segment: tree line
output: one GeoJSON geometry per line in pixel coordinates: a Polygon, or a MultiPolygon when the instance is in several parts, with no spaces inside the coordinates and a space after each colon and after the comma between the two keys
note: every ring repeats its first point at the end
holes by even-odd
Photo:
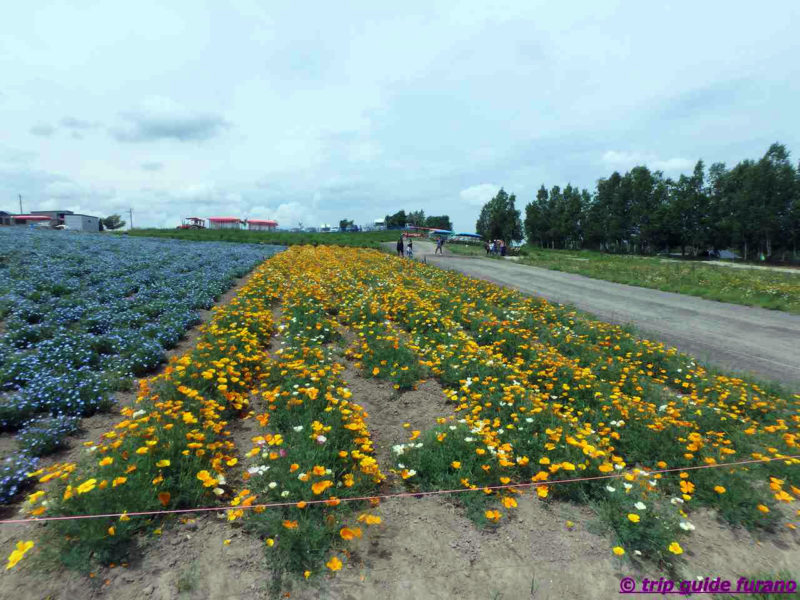
{"type": "Polygon", "coordinates": [[[789,254],[796,258],[800,232],[800,165],[795,168],[784,145],[775,142],[760,160],[743,160],[730,169],[723,163],[714,163],[707,169],[702,159],[697,162],[691,175],[681,175],[678,179],[665,178],[662,172],[638,166],[623,174],[616,172],[599,180],[593,192],[568,185],[564,188],[555,185],[549,190],[542,186],[533,201],[526,205],[524,220],[514,205],[516,196],[507,194],[503,189],[483,207],[476,226],[476,231],[486,239],[522,240],[524,235],[529,244],[547,248],[572,249],[589,248],[603,251],[647,254],[678,249],[684,254],[696,255],[734,248],[745,259],[763,257],[786,260],[789,254]]]}
{"type": "Polygon", "coordinates": [[[407,226],[425,227],[437,229],[452,230],[452,224],[448,215],[434,216],[426,216],[423,210],[406,212],[405,210],[401,210],[391,215],[386,215],[385,220],[385,225],[387,229],[392,229],[403,228],[407,226]]]}

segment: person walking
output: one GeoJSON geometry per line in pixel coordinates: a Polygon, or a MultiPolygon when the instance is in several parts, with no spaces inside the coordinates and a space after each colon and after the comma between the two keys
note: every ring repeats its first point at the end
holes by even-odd
{"type": "Polygon", "coordinates": [[[397,252],[398,256],[403,257],[404,255],[404,244],[403,237],[401,236],[398,241],[396,247],[397,252]]]}
{"type": "Polygon", "coordinates": [[[435,254],[439,254],[443,255],[443,249],[444,239],[443,237],[439,237],[437,241],[436,249],[435,250],[435,254]]]}
{"type": "Polygon", "coordinates": [[[408,241],[407,248],[407,254],[408,258],[413,258],[413,240],[409,239],[408,241]]]}

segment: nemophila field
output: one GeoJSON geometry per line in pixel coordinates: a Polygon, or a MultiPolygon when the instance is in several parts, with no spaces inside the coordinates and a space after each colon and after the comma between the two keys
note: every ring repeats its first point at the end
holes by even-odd
{"type": "Polygon", "coordinates": [[[226,519],[261,540],[270,567],[308,577],[339,570],[349,561],[350,543],[382,523],[371,497],[394,493],[457,490],[450,496],[480,528],[513,527],[520,503],[566,501],[591,506],[606,535],[609,552],[631,561],[678,569],[696,510],[711,509],[727,524],[765,531],[795,525],[786,509],[799,497],[797,464],[800,397],[709,371],[689,357],[606,323],[593,321],[570,310],[481,281],[367,249],[293,247],[262,263],[230,304],[218,308],[192,350],[171,362],[162,375],[141,385],[137,405],[124,411],[124,419],[87,449],[81,461],[32,472],[41,487],[25,501],[26,510],[37,516],[120,513],[112,518],[52,523],[56,535],[47,544],[64,563],[77,567],[126,559],[135,540],[157,535],[168,522],[159,517],[144,519],[124,514],[144,510],[223,506],[226,519]],[[355,400],[344,376],[346,360],[365,378],[386,379],[399,394],[429,377],[439,382],[451,409],[414,430],[379,463],[369,414],[355,400]],[[732,467],[724,463],[776,459],[732,467]]]}
{"type": "Polygon", "coordinates": [[[187,329],[199,322],[198,309],[209,309],[225,290],[278,248],[247,245],[209,244],[4,228],[0,230],[0,418],[0,431],[18,431],[23,453],[0,465],[0,503],[9,502],[26,482],[16,463],[32,466],[36,458],[61,447],[64,437],[76,429],[75,417],[84,417],[112,407],[114,391],[132,386],[133,378],[146,374],[164,360],[164,352],[179,341],[187,329]]]}

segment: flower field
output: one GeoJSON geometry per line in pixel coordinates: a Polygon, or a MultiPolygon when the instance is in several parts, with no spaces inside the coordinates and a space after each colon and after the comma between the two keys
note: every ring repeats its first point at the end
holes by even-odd
{"type": "Polygon", "coordinates": [[[187,329],[199,322],[198,309],[208,309],[232,283],[277,249],[272,247],[216,244],[199,244],[105,236],[79,236],[61,232],[15,231],[4,229],[0,231],[0,419],[0,432],[16,432],[22,452],[0,465],[0,505],[12,499],[26,480],[24,472],[34,470],[37,458],[55,451],[63,444],[64,438],[78,428],[78,419],[111,407],[114,392],[131,386],[133,378],[149,372],[164,360],[164,351],[175,346],[187,329]]]}
{"type": "Polygon", "coordinates": [[[107,514],[97,519],[54,521],[48,544],[68,566],[126,561],[135,540],[157,536],[174,520],[135,512],[217,507],[231,524],[262,540],[270,568],[307,577],[340,570],[352,557],[352,544],[381,524],[379,495],[451,490],[449,497],[481,528],[515,527],[517,509],[523,501],[549,505],[563,501],[589,506],[608,541],[608,553],[638,563],[678,569],[698,511],[711,510],[727,524],[765,532],[796,525],[793,504],[799,496],[800,395],[776,394],[742,379],[711,374],[686,355],[558,306],[464,276],[366,249],[293,247],[260,264],[231,303],[216,308],[192,350],[172,360],[161,375],[140,383],[137,401],[99,441],[88,444],[81,460],[29,471],[39,487],[23,504],[32,516],[107,514]],[[387,382],[398,396],[429,378],[439,383],[448,408],[424,426],[409,427],[407,442],[394,445],[379,462],[370,411],[358,404],[344,375],[348,367],[365,379],[387,382]]]}

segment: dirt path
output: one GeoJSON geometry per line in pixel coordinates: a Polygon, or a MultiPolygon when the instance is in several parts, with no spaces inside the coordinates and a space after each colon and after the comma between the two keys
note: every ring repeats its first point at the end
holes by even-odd
{"type": "Polygon", "coordinates": [[[455,270],[558,303],[570,304],[605,321],[632,325],[642,332],[694,356],[704,363],[731,372],[738,372],[781,383],[795,390],[800,389],[800,315],[724,303],[673,293],[598,280],[578,275],[501,261],[459,256],[447,253],[437,256],[432,243],[415,241],[415,257],[440,267],[455,270]]]}

